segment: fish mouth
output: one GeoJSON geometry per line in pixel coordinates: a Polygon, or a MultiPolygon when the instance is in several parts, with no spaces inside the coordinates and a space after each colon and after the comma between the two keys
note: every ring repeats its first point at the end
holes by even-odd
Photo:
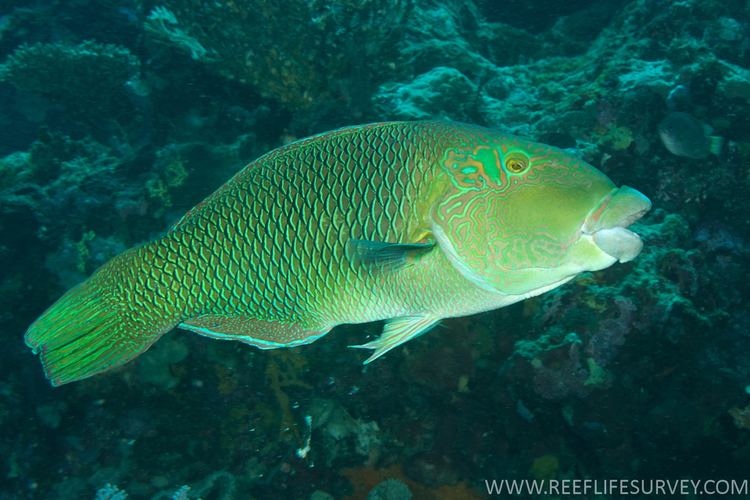
{"type": "Polygon", "coordinates": [[[627,186],[622,186],[614,189],[604,197],[598,206],[589,213],[583,224],[582,233],[590,236],[599,249],[622,263],[632,260],[639,254],[643,246],[641,239],[637,234],[626,228],[632,224],[649,211],[652,205],[649,199],[638,191],[627,186]]]}

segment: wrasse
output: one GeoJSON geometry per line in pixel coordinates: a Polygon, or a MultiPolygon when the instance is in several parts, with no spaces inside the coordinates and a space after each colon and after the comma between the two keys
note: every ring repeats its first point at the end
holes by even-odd
{"type": "Polygon", "coordinates": [[[339,324],[387,321],[380,337],[359,347],[373,350],[366,363],[432,328],[443,318],[463,316],[499,308],[558,287],[583,271],[593,271],[633,259],[642,250],[641,238],[626,228],[651,208],[649,199],[629,186],[616,187],[608,177],[588,164],[560,150],[477,126],[437,122],[388,122],[345,128],[307,138],[271,151],[248,165],[176,223],[163,237],[113,258],[85,281],[67,292],[29,327],[24,340],[40,356],[46,375],[54,386],[83,379],[125,363],[144,352],[163,335],[176,327],[216,339],[240,341],[264,349],[299,346],[315,341],[339,324]]]}

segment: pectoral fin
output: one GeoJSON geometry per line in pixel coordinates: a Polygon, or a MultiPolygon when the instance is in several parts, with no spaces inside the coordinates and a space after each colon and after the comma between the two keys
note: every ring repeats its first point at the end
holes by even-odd
{"type": "Polygon", "coordinates": [[[429,316],[411,316],[388,320],[381,336],[377,339],[362,345],[355,345],[349,347],[359,348],[374,349],[372,355],[364,361],[364,364],[368,364],[394,348],[404,343],[425,333],[435,326],[441,319],[429,316]]]}
{"type": "Polygon", "coordinates": [[[423,240],[413,243],[393,243],[364,240],[349,240],[347,247],[347,252],[350,258],[355,262],[368,266],[393,270],[398,269],[413,262],[418,258],[428,252],[435,246],[435,242],[425,237],[423,240]]]}

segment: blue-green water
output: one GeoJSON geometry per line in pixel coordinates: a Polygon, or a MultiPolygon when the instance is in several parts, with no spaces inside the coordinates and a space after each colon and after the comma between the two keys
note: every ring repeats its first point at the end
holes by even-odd
{"type": "MultiPolygon", "coordinates": [[[[497,1],[317,0],[200,2],[195,0],[6,2],[0,8],[0,310],[3,348],[0,366],[0,498],[258,498],[262,499],[389,498],[487,498],[486,480],[519,479],[571,480],[656,479],[726,480],[747,494],[750,464],[750,280],[750,7],[746,1],[497,1]],[[463,121],[491,127],[566,149],[649,197],[655,208],[634,227],[645,243],[638,259],[582,276],[552,292],[491,313],[444,321],[440,327],[364,367],[362,352],[346,348],[377,337],[382,324],[344,326],[309,347],[266,351],[174,330],[138,359],[115,371],[53,389],[23,340],[24,331],[46,307],[115,254],[156,237],[250,160],[293,139],[351,124],[430,118],[463,121]]],[[[600,498],[619,497],[611,489],[600,498]]]]}

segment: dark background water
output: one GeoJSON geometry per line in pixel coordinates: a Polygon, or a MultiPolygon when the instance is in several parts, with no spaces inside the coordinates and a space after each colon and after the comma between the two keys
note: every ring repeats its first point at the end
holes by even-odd
{"type": "Polygon", "coordinates": [[[415,498],[483,498],[485,479],[640,478],[747,479],[750,451],[750,315],[747,309],[750,217],[750,7],[743,1],[459,1],[355,0],[340,2],[294,0],[289,2],[109,1],[5,2],[0,9],[0,309],[3,346],[0,383],[0,498],[90,498],[115,494],[113,484],[133,498],[199,498],[323,498],[364,498],[375,485],[391,477],[391,499],[405,483],[415,498]],[[343,327],[309,347],[268,352],[173,331],[142,357],[116,372],[52,390],[21,338],[28,324],[57,297],[119,251],[159,235],[176,219],[256,156],[294,139],[340,126],[378,120],[448,118],[494,127],[571,150],[607,173],[616,183],[634,186],[653,199],[655,210],[637,227],[647,245],[637,261],[584,276],[556,291],[492,313],[452,320],[365,368],[358,353],[345,347],[379,334],[381,324],[343,327]],[[677,130],[676,142],[723,137],[722,150],[695,160],[667,151],[657,132],[659,123],[673,112],[688,113],[705,128],[699,139],[677,130]],[[311,417],[311,449],[304,459],[297,455],[310,434],[307,418],[311,417]]]}

